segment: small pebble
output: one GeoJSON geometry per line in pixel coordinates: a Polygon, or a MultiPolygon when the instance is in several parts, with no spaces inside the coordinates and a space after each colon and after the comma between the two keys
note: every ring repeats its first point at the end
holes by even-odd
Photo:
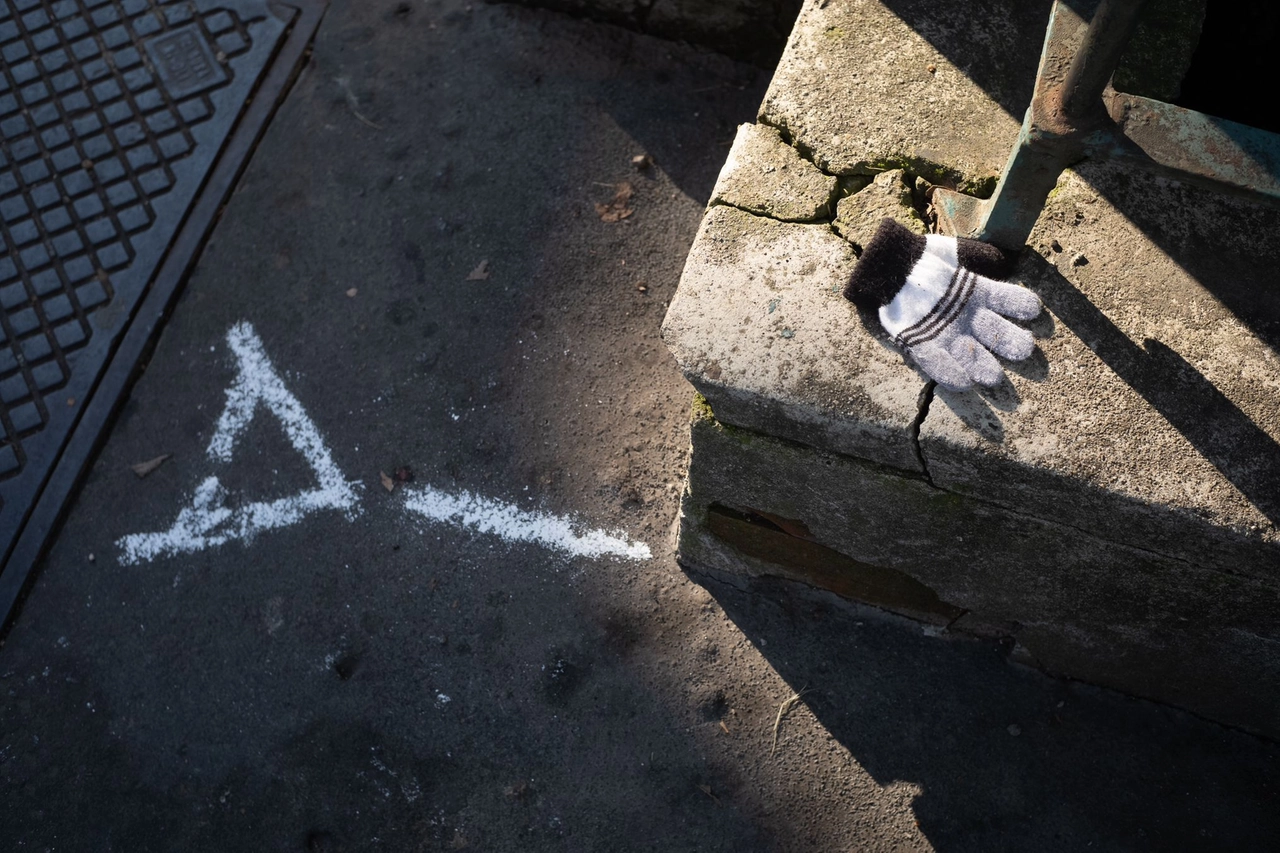
{"type": "Polygon", "coordinates": [[[1019,736],[1021,733],[1021,728],[1016,724],[1012,724],[1007,727],[1008,733],[1013,736],[1019,736]]]}
{"type": "Polygon", "coordinates": [[[1072,266],[1076,267],[1080,267],[1088,264],[1088,259],[1082,254],[1076,254],[1072,260],[1072,266]]]}

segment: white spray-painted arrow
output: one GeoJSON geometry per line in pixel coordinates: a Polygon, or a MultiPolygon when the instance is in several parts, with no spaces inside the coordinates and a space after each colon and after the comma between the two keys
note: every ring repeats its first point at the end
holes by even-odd
{"type": "Polygon", "coordinates": [[[232,510],[223,506],[227,493],[216,476],[207,477],[197,488],[190,506],[181,509],[173,526],[166,531],[127,535],[116,542],[121,551],[120,563],[131,564],[220,545],[232,540],[251,540],[257,533],[290,525],[319,510],[340,510],[350,519],[359,514],[355,490],[362,485],[344,480],[320,434],[296,397],[289,392],[265,353],[260,339],[249,322],[240,322],[230,330],[226,340],[237,360],[238,375],[226,393],[227,401],[206,454],[215,462],[229,462],[238,438],[246,431],[260,403],[280,421],[293,448],[306,459],[318,479],[317,487],[280,499],[250,503],[232,510]]]}
{"type": "Polygon", "coordinates": [[[454,495],[429,487],[409,491],[404,506],[411,511],[434,521],[456,523],[483,533],[495,534],[505,540],[534,542],[576,556],[596,557],[610,555],[633,560],[646,560],[652,557],[647,543],[629,541],[621,530],[612,533],[597,529],[586,529],[572,518],[534,511],[526,511],[507,503],[477,496],[464,491],[454,495]]]}

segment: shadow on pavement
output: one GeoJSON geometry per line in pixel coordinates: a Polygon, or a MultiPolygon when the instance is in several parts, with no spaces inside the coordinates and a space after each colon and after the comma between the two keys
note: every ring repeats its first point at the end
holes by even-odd
{"type": "MultiPolygon", "coordinates": [[[[765,578],[746,591],[699,576],[728,615],[793,689],[820,723],[882,785],[899,782],[919,787],[913,806],[921,831],[937,851],[1060,850],[1266,849],[1280,832],[1279,753],[1274,744],[1196,718],[1183,712],[1073,682],[1057,680],[1008,662],[1000,644],[964,638],[923,636],[919,626],[793,583],[765,578]],[[1237,816],[1228,823],[1220,818],[1230,810],[1237,816]]],[[[785,720],[778,749],[787,749],[785,720]]]]}

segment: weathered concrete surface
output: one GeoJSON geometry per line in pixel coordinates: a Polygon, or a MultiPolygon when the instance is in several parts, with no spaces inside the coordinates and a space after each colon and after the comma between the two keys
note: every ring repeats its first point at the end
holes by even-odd
{"type": "Polygon", "coordinates": [[[913,205],[912,189],[903,170],[890,170],[877,175],[870,184],[854,194],[844,197],[838,202],[836,217],[832,224],[835,230],[853,245],[857,251],[873,236],[883,218],[892,218],[918,234],[926,234],[928,230],[924,221],[913,205]]]}
{"type": "Polygon", "coordinates": [[[1093,165],[1063,175],[1021,259],[1017,277],[1041,295],[1049,312],[1037,325],[1040,351],[1026,364],[1009,369],[1010,385],[986,395],[939,391],[920,430],[921,449],[934,484],[1044,518],[1057,519],[1105,538],[1249,577],[1280,580],[1280,292],[1276,292],[1272,250],[1257,235],[1280,233],[1280,212],[1115,169],[1093,165]]]}
{"type": "Polygon", "coordinates": [[[795,148],[783,142],[777,129],[763,125],[748,123],[741,125],[712,195],[711,204],[724,204],[781,221],[808,222],[829,218],[837,187],[837,179],[825,174],[800,156],[795,148]]]}
{"type": "Polygon", "coordinates": [[[728,422],[797,441],[917,471],[921,470],[912,438],[926,381],[913,370],[841,293],[856,260],[850,245],[825,226],[781,223],[722,205],[709,209],[688,257],[679,288],[663,323],[663,338],[684,374],[728,422]]]}
{"type": "Polygon", "coordinates": [[[760,111],[760,120],[782,129],[825,170],[834,174],[868,173],[901,166],[936,183],[981,193],[990,191],[1010,152],[1030,97],[1049,10],[1048,0],[981,0],[957,5],[923,0],[815,0],[804,5],[760,111]]]}
{"type": "Polygon", "coordinates": [[[689,479],[682,507],[679,559],[689,568],[742,577],[776,576],[800,581],[924,620],[983,635],[1004,634],[1018,643],[1020,659],[1051,671],[1181,706],[1218,720],[1275,736],[1280,734],[1280,648],[1274,636],[1280,593],[1276,583],[1228,574],[1108,542],[1077,529],[936,488],[923,480],[847,457],[814,450],[718,423],[705,406],[695,406],[689,479]]]}

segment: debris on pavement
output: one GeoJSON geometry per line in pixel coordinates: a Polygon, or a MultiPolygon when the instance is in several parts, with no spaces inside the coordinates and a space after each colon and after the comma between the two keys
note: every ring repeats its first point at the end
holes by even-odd
{"type": "Polygon", "coordinates": [[[799,703],[804,695],[810,691],[806,687],[787,699],[780,704],[774,724],[770,755],[775,754],[780,726],[782,721],[786,715],[795,705],[799,703]]]}
{"type": "Polygon", "coordinates": [[[382,130],[383,126],[371,120],[360,112],[358,100],[350,84],[350,79],[347,77],[337,77],[334,81],[342,91],[349,107],[354,116],[363,124],[374,129],[382,130]]]}
{"type": "Polygon", "coordinates": [[[595,203],[595,210],[601,220],[608,223],[616,223],[631,216],[635,212],[628,204],[634,194],[634,188],[630,183],[625,181],[616,185],[616,191],[614,197],[607,203],[595,203]]]}
{"type": "Polygon", "coordinates": [[[381,484],[389,493],[395,490],[395,481],[385,472],[380,471],[379,474],[381,484]]]}
{"type": "Polygon", "coordinates": [[[139,479],[143,479],[162,465],[167,460],[171,458],[172,454],[164,454],[145,461],[129,466],[139,479]]]}
{"type": "Polygon", "coordinates": [[[479,281],[486,280],[490,277],[489,265],[489,261],[484,259],[466,276],[466,281],[479,281]]]}

